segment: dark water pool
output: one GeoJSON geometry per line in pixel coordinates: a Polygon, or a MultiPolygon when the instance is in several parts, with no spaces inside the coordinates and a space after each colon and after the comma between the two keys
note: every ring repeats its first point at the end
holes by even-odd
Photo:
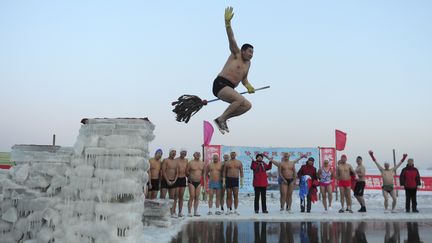
{"type": "Polygon", "coordinates": [[[261,243],[272,242],[289,243],[293,242],[310,243],[347,243],[351,242],[360,243],[368,242],[403,243],[432,243],[432,222],[265,222],[241,221],[203,222],[197,221],[187,224],[176,238],[170,242],[175,243],[185,242],[192,243],[231,243],[240,242],[261,243]]]}

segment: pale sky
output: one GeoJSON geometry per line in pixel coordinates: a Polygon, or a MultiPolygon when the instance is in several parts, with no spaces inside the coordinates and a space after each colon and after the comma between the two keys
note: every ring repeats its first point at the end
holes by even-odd
{"type": "MultiPolygon", "coordinates": [[[[238,44],[251,43],[255,50],[248,80],[256,87],[271,85],[270,89],[246,96],[254,106],[249,112],[228,122],[231,132],[224,136],[215,131],[212,144],[245,146],[302,147],[334,146],[334,129],[341,129],[349,135],[345,152],[352,164],[358,154],[367,159],[367,151],[372,148],[380,161],[392,161],[392,148],[396,149],[398,160],[405,151],[419,167],[430,167],[432,147],[432,43],[432,1],[374,1],[159,1],[13,1],[5,0],[0,2],[0,71],[1,97],[0,151],[9,151],[14,144],[51,144],[52,134],[57,135],[57,145],[74,146],[82,117],[147,117],[156,125],[155,140],[151,142],[151,155],[156,148],[185,147],[191,151],[199,150],[203,141],[202,128],[203,120],[213,121],[228,106],[222,102],[212,103],[205,107],[186,124],[176,122],[170,103],[183,94],[193,94],[205,99],[214,99],[211,90],[213,81],[223,66],[229,54],[223,16],[225,6],[234,6],[233,30],[238,44]]],[[[245,87],[239,86],[237,91],[244,91],[245,87]]]]}

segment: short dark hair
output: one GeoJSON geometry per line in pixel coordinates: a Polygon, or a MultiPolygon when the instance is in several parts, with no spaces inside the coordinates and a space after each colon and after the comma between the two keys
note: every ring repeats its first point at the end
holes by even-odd
{"type": "Polygon", "coordinates": [[[250,44],[246,43],[242,45],[241,50],[242,51],[244,51],[248,49],[249,48],[253,48],[251,49],[255,48],[250,44]]]}
{"type": "Polygon", "coordinates": [[[362,158],[363,157],[359,156],[356,158],[362,160],[362,158]]]}
{"type": "Polygon", "coordinates": [[[259,157],[263,158],[263,154],[257,154],[256,157],[257,160],[258,158],[259,157]]]}

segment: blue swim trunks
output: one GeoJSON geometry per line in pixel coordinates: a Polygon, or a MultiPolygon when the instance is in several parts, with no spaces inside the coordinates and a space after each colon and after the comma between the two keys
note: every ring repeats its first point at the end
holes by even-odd
{"type": "Polygon", "coordinates": [[[217,189],[222,189],[222,183],[219,181],[213,182],[215,181],[209,181],[209,189],[214,189],[219,190],[217,189]]]}

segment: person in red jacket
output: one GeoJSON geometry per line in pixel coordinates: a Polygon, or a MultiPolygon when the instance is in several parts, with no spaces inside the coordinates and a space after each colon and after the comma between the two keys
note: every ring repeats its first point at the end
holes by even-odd
{"type": "MultiPolygon", "coordinates": [[[[306,176],[306,175],[310,177],[312,183],[308,191],[307,198],[307,203],[306,207],[307,213],[310,213],[312,200],[315,200],[317,189],[318,184],[319,186],[318,180],[316,168],[314,166],[314,158],[310,156],[306,162],[300,169],[297,174],[297,175],[300,180],[302,176],[306,176]]],[[[301,198],[301,212],[304,213],[305,211],[305,200],[301,198]]]]}
{"type": "Polygon", "coordinates": [[[410,159],[408,159],[406,167],[401,171],[400,178],[400,186],[404,186],[405,190],[406,202],[405,206],[406,208],[406,212],[409,213],[410,211],[410,205],[412,202],[412,212],[414,213],[418,213],[417,206],[416,195],[417,191],[417,187],[421,185],[419,171],[414,166],[414,161],[411,157],[410,159]]]}
{"type": "MultiPolygon", "coordinates": [[[[271,169],[272,167],[272,162],[266,163],[263,160],[264,155],[262,154],[257,154],[256,156],[256,160],[253,160],[250,167],[253,171],[253,185],[255,193],[254,204],[255,213],[258,213],[259,209],[259,200],[261,195],[262,212],[264,213],[268,213],[266,205],[266,191],[268,184],[268,178],[267,173],[266,171],[271,169]]],[[[272,160],[266,156],[270,161],[272,160]]]]}

